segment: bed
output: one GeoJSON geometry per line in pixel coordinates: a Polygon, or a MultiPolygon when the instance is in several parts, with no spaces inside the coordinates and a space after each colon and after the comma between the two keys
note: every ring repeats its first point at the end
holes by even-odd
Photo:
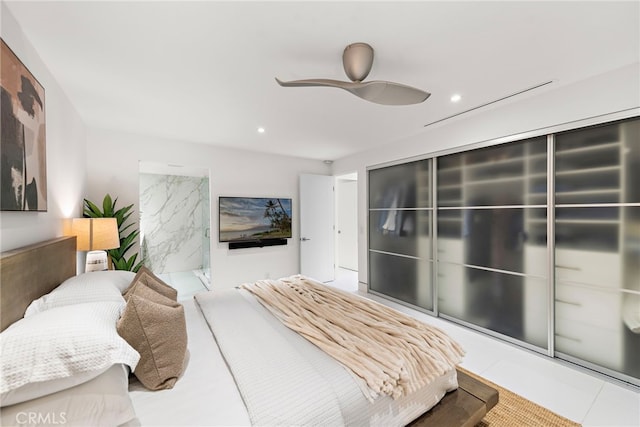
{"type": "MultiPolygon", "coordinates": [[[[196,299],[182,301],[188,338],[188,355],[183,372],[171,389],[151,391],[131,377],[126,363],[116,363],[93,378],[52,393],[2,408],[2,425],[60,424],[62,413],[66,425],[87,425],[82,409],[90,406],[107,411],[103,422],[97,421],[91,425],[235,425],[266,424],[384,425],[397,424],[452,426],[475,425],[497,402],[497,391],[460,372],[454,371],[431,382],[431,386],[397,399],[386,396],[375,400],[373,404],[350,374],[323,352],[284,325],[244,289],[200,294],[196,299]],[[267,344],[260,349],[259,365],[249,357],[260,339],[267,344]],[[271,409],[284,400],[289,404],[274,416],[271,409]],[[81,401],[87,393],[95,395],[101,403],[81,401]],[[260,383],[250,391],[237,387],[242,383],[260,383]],[[31,420],[17,419],[18,414],[33,416],[31,420]],[[319,392],[327,388],[334,392],[327,395],[319,392]],[[67,407],[66,413],[60,409],[60,401],[67,407]],[[293,423],[291,416],[301,417],[293,423]]],[[[60,238],[5,253],[0,268],[1,279],[2,330],[20,319],[31,302],[75,274],[75,238],[60,238]]]]}

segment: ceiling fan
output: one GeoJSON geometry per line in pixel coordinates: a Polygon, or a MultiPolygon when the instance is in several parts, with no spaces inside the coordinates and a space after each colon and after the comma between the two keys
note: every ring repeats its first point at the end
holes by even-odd
{"type": "Polygon", "coordinates": [[[345,72],[351,82],[328,79],[312,79],[289,81],[282,81],[276,78],[277,83],[284,87],[310,87],[314,86],[327,87],[333,87],[345,90],[365,100],[384,105],[407,105],[420,103],[426,100],[431,94],[416,88],[398,83],[386,81],[375,81],[363,82],[369,73],[373,64],[374,52],[372,47],[365,43],[360,42],[348,45],[343,52],[343,64],[345,72]]]}

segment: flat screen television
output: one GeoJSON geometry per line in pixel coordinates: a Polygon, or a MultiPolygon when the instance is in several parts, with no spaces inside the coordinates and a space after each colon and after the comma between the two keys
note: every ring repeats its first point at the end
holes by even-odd
{"type": "Polygon", "coordinates": [[[292,238],[292,200],[288,198],[227,197],[219,197],[219,242],[240,242],[292,238]]]}

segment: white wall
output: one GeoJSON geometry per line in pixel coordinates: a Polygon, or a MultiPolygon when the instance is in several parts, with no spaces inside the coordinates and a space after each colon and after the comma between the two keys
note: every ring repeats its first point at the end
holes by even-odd
{"type": "Polygon", "coordinates": [[[45,89],[46,140],[48,212],[0,212],[0,251],[8,250],[44,240],[61,236],[63,232],[63,219],[81,216],[86,173],[85,160],[85,147],[86,132],[84,124],[79,115],[30,43],[23,34],[20,27],[3,1],[0,7],[1,20],[0,31],[2,38],[45,89]]]}
{"type": "MultiPolygon", "coordinates": [[[[435,153],[439,151],[516,135],[603,115],[640,107],[640,65],[637,63],[620,69],[576,83],[540,92],[537,96],[530,95],[519,101],[507,101],[448,120],[426,128],[421,133],[379,148],[337,160],[333,165],[333,175],[339,175],[356,170],[360,178],[358,182],[358,229],[359,235],[358,248],[359,282],[367,283],[368,278],[367,249],[367,197],[366,193],[367,177],[366,171],[367,167],[396,160],[435,153]]],[[[635,110],[634,115],[640,114],[640,110],[635,110]]]]}
{"type": "Polygon", "coordinates": [[[118,199],[118,207],[134,204],[135,213],[131,216],[138,221],[139,197],[139,161],[175,164],[209,170],[211,194],[211,271],[212,285],[217,288],[230,287],[269,276],[275,278],[299,273],[299,216],[298,177],[300,173],[330,174],[330,168],[321,161],[271,155],[211,146],[92,128],[88,130],[87,162],[88,166],[87,199],[100,203],[107,192],[118,199]],[[293,199],[293,235],[286,246],[229,250],[227,243],[218,243],[218,196],[230,196],[285,197],[293,199]]]}

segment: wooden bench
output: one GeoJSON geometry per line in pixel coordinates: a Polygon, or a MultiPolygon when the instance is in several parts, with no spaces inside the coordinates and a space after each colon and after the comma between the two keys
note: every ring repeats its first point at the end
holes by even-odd
{"type": "Polygon", "coordinates": [[[472,427],[479,423],[490,409],[494,407],[498,402],[498,391],[461,371],[457,369],[458,389],[445,395],[441,401],[429,411],[410,423],[409,426],[414,427],[458,427],[463,426],[468,427],[472,427]]]}

